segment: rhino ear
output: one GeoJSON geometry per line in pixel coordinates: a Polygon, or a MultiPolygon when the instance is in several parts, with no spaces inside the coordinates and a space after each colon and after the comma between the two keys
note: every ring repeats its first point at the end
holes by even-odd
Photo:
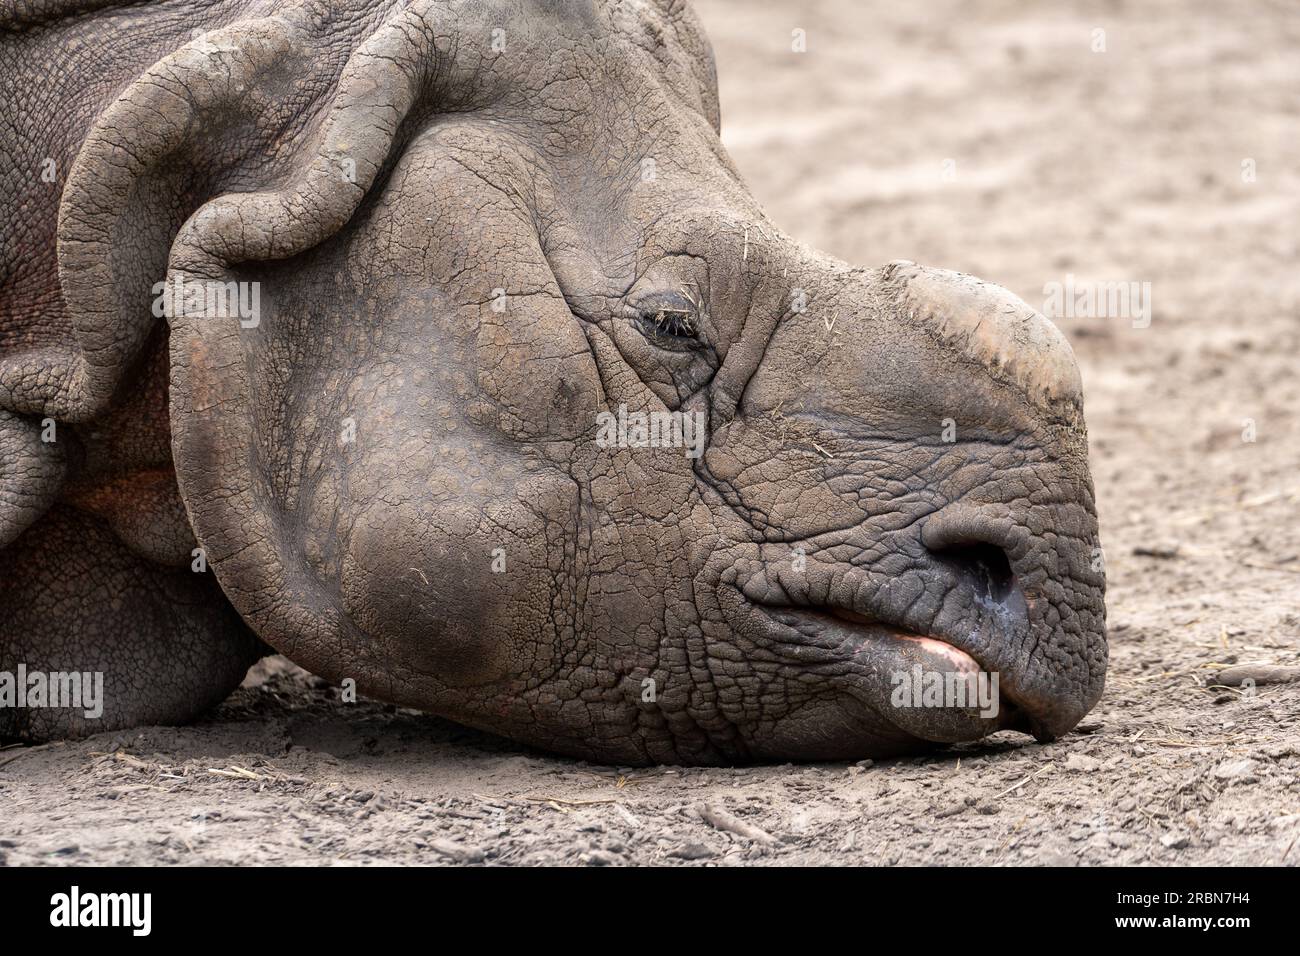
{"type": "MultiPolygon", "coordinates": [[[[305,253],[340,232],[397,154],[408,115],[434,97],[435,31],[417,2],[392,17],[351,53],[311,147],[277,189],[223,194],[202,206],[181,227],[172,246],[167,275],[168,321],[170,327],[172,447],[178,482],[199,541],[225,593],[255,630],[278,598],[312,588],[311,573],[280,553],[285,485],[292,480],[267,459],[285,454],[286,433],[306,431],[304,423],[268,424],[279,413],[268,379],[276,382],[312,363],[312,343],[295,340],[282,318],[260,328],[260,317],[230,314],[214,315],[181,306],[174,294],[225,288],[254,276],[287,271],[312,274],[305,253]],[[292,258],[294,263],[278,266],[272,261],[292,258]]],[[[325,601],[293,601],[293,640],[308,641],[350,625],[325,601]]],[[[367,320],[358,314],[349,320],[354,325],[367,320]]]]}
{"type": "Polygon", "coordinates": [[[263,159],[254,153],[269,140],[270,130],[247,129],[246,148],[231,148],[249,125],[247,115],[268,99],[269,87],[289,86],[295,65],[295,25],[283,18],[254,20],[203,35],[150,67],[103,111],[83,141],[61,195],[57,221],[56,250],[62,310],[71,329],[65,341],[36,350],[14,351],[0,356],[0,407],[14,413],[47,415],[62,421],[85,422],[99,416],[111,401],[124,373],[138,357],[159,316],[151,308],[154,286],[164,276],[170,244],[181,224],[198,205],[231,182],[255,180],[249,169],[263,159]]]}
{"type": "Polygon", "coordinates": [[[77,154],[61,196],[57,222],[56,251],[61,300],[41,322],[46,329],[65,328],[64,338],[35,347],[7,342],[0,346],[0,446],[7,462],[0,469],[0,548],[36,519],[57,492],[65,463],[58,443],[40,441],[40,418],[80,424],[102,415],[141,356],[163,314],[159,293],[175,240],[178,272],[218,274],[226,263],[254,257],[283,257],[320,240],[346,221],[377,174],[397,126],[414,96],[417,58],[404,67],[382,58],[396,49],[391,24],[375,34],[352,55],[332,110],[314,109],[310,100],[333,90],[340,63],[320,55],[319,31],[336,29],[329,17],[299,9],[284,15],[243,21],[202,35],[144,71],[97,119],[77,154]],[[279,192],[256,192],[287,180],[295,184],[279,192]]]}
{"type": "Polygon", "coordinates": [[[56,424],[88,422],[103,414],[159,324],[152,288],[164,277],[169,247],[181,224],[198,205],[231,182],[250,182],[258,145],[274,135],[274,129],[248,130],[248,149],[213,148],[212,143],[239,142],[251,108],[290,89],[296,64],[295,26],[284,18],[252,21],[200,37],[149,68],[99,116],[80,147],[60,197],[54,241],[60,295],[43,305],[37,336],[10,336],[0,344],[0,547],[4,547],[48,509],[60,491],[67,455],[56,424]]]}

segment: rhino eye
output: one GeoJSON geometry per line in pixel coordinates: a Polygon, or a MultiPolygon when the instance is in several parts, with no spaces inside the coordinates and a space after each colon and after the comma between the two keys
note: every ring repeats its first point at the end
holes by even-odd
{"type": "Polygon", "coordinates": [[[702,343],[699,327],[700,304],[685,292],[656,293],[641,299],[634,304],[635,321],[644,336],[657,346],[671,350],[682,350],[696,347],[702,343]]]}

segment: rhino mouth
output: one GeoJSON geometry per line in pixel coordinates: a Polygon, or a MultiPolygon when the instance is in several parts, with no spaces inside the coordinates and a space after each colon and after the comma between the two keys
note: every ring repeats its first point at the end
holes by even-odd
{"type": "Polygon", "coordinates": [[[1015,694],[1015,677],[986,664],[980,650],[952,633],[934,634],[920,633],[846,608],[763,603],[750,605],[763,636],[781,646],[808,670],[823,674],[857,704],[910,739],[937,744],[975,741],[1001,730],[1018,731],[1044,742],[1053,738],[1015,694]]]}

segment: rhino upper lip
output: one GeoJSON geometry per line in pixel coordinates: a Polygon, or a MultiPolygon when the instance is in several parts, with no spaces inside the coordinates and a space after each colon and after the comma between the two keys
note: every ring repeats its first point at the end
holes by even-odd
{"type": "Polygon", "coordinates": [[[976,668],[984,670],[983,664],[972,654],[941,636],[916,632],[907,628],[891,624],[862,613],[838,607],[822,606],[760,604],[756,606],[778,623],[797,630],[796,623],[806,622],[818,625],[837,624],[859,634],[864,641],[890,637],[906,640],[924,640],[943,646],[947,651],[960,656],[953,659],[960,663],[968,662],[976,668]]]}

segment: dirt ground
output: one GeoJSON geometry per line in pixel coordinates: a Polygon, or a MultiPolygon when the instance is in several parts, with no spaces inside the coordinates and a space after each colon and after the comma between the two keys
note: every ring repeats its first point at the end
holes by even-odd
{"type": "Polygon", "coordinates": [[[12,863],[213,863],[1086,864],[1300,864],[1300,683],[1259,687],[1255,696],[1213,687],[1216,667],[1233,662],[1300,663],[1300,166],[1300,7],[1287,3],[1110,2],[1097,4],[697,0],[717,50],[726,143],[756,194],[783,230],[860,265],[903,258],[983,275],[1043,308],[1045,282],[1106,280],[1151,282],[1152,322],[1144,329],[1123,318],[1061,320],[1082,365],[1109,585],[1111,668],[1105,697],[1076,733],[1046,746],[1009,732],[917,760],[750,768],[629,770],[551,758],[416,713],[373,703],[341,704],[335,691],[277,658],[263,664],[225,705],[191,728],[153,728],[38,749],[0,751],[0,860],[12,863]],[[762,829],[771,839],[743,837],[703,822],[701,805],[762,829]],[[794,29],[806,30],[807,52],[790,51],[794,29]]]}

